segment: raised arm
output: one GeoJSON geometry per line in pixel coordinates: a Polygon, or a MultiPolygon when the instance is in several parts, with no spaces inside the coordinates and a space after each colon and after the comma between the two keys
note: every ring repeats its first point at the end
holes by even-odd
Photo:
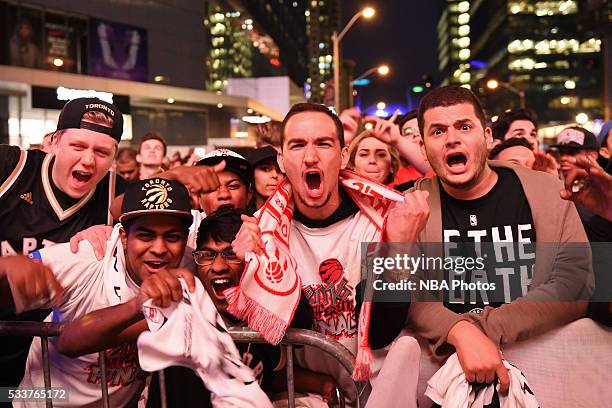
{"type": "Polygon", "coordinates": [[[182,289],[178,278],[183,278],[187,283],[190,291],[194,291],[195,285],[193,274],[188,270],[182,268],[168,271],[163,270],[147,278],[142,284],[138,295],[125,303],[97,310],[84,315],[73,321],[65,324],[59,339],[59,351],[70,357],[76,357],[117,346],[121,344],[134,342],[143,331],[148,330],[142,311],[142,305],[149,299],[153,299],[153,304],[163,308],[182,299],[182,289]]]}

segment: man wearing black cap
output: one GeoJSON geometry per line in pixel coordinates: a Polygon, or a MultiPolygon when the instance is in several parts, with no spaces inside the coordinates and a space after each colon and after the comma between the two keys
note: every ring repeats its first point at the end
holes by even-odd
{"type": "MultiPolygon", "coordinates": [[[[71,253],[68,243],[56,245],[33,252],[30,256],[51,269],[54,276],[64,289],[61,298],[53,306],[53,314],[46,320],[58,323],[72,321],[88,313],[118,305],[111,315],[116,320],[95,318],[84,321],[87,326],[76,332],[77,336],[64,336],[49,339],[52,385],[69,389],[71,406],[88,406],[100,402],[100,368],[97,354],[83,354],[114,347],[106,352],[108,359],[107,373],[111,406],[126,406],[139,396],[143,384],[135,344],[123,340],[130,339],[130,331],[124,330],[134,324],[142,332],[147,326],[143,319],[142,304],[149,299],[163,307],[182,299],[182,290],[178,278],[183,277],[190,290],[194,288],[193,274],[185,269],[177,269],[185,248],[188,228],[192,221],[188,193],[185,187],[176,181],[156,178],[135,182],[128,186],[122,205],[121,224],[114,227],[104,260],[98,260],[89,242],[81,242],[78,253],[71,253]],[[96,336],[97,331],[110,328],[112,335],[96,336]]],[[[31,346],[25,372],[20,388],[43,387],[41,342],[37,337],[31,346]]],[[[11,287],[12,293],[5,294],[19,302],[21,287],[11,287]]]]}
{"type": "MultiPolygon", "coordinates": [[[[78,98],[66,103],[60,115],[56,131],[53,135],[49,154],[39,150],[24,150],[16,146],[0,145],[0,244],[2,257],[23,255],[58,242],[66,242],[77,232],[96,224],[106,224],[108,216],[109,197],[114,195],[115,185],[108,175],[123,129],[123,116],[114,105],[95,98],[78,98]]],[[[22,375],[30,339],[10,337],[4,339],[5,346],[0,351],[0,366],[8,368],[0,373],[0,386],[15,386],[22,375]]],[[[23,320],[42,320],[49,312],[45,310],[32,312],[18,317],[23,320]]],[[[15,315],[5,309],[0,312],[0,320],[15,319],[15,315]]],[[[30,265],[30,272],[36,274],[40,267],[30,265]]],[[[15,261],[10,258],[0,258],[0,263],[15,261]]],[[[36,275],[44,278],[47,274],[43,273],[36,275]]]]}
{"type": "MultiPolygon", "coordinates": [[[[554,151],[558,152],[560,165],[560,169],[564,179],[566,179],[571,171],[580,168],[575,164],[575,160],[582,158],[588,159],[597,163],[599,146],[596,137],[590,132],[584,128],[575,126],[564,129],[557,136],[557,143],[550,146],[554,151]]],[[[579,204],[576,207],[583,224],[592,218],[592,214],[579,204]]],[[[577,191],[580,187],[578,182],[573,188],[577,191]]]]}
{"type": "Polygon", "coordinates": [[[214,191],[200,194],[199,199],[199,203],[200,207],[206,214],[210,214],[220,208],[229,208],[246,209],[248,203],[251,197],[250,187],[253,180],[253,171],[251,166],[245,158],[237,153],[227,149],[218,149],[209,153],[203,158],[197,162],[197,166],[215,166],[224,161],[226,166],[222,171],[218,171],[217,175],[219,182],[219,186],[214,191]]]}
{"type": "Polygon", "coordinates": [[[565,178],[570,171],[579,168],[573,164],[573,160],[568,160],[571,156],[575,159],[581,157],[585,157],[597,162],[599,146],[596,137],[589,131],[581,127],[568,127],[557,135],[557,143],[550,147],[559,153],[562,174],[565,178]]]}

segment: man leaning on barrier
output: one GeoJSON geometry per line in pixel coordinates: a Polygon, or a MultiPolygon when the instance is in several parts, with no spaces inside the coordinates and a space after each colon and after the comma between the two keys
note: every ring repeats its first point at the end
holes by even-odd
{"type": "Polygon", "coordinates": [[[507,289],[497,308],[482,301],[471,303],[467,293],[454,302],[411,303],[409,319],[417,334],[429,340],[434,355],[441,358],[455,351],[468,381],[491,383],[496,375],[504,391],[508,389],[509,379],[499,347],[530,338],[585,316],[586,300],[593,289],[593,277],[587,240],[574,205],[559,198],[560,182],[548,174],[498,162],[487,162],[487,147],[491,141],[491,130],[485,126],[484,114],[479,102],[472,92],[461,87],[451,86],[437,89],[424,96],[419,109],[419,124],[424,141],[424,151],[437,176],[416,182],[415,189],[429,193],[430,218],[418,237],[421,243],[451,242],[455,243],[496,242],[551,243],[540,245],[513,269],[487,269],[485,279],[507,289]]]}
{"type": "MultiPolygon", "coordinates": [[[[149,301],[152,307],[166,307],[181,300],[195,289],[195,280],[191,271],[177,268],[182,258],[192,218],[187,188],[175,181],[156,178],[136,182],[128,186],[122,205],[121,224],[114,228],[104,260],[98,261],[89,242],[81,242],[78,253],[72,254],[67,244],[61,244],[35,252],[31,256],[50,268],[54,276],[63,288],[63,292],[54,305],[50,321],[68,323],[90,312],[81,326],[49,341],[49,352],[51,364],[51,385],[69,390],[68,406],[97,406],[101,404],[100,382],[102,377],[98,354],[87,354],[100,350],[105,350],[110,406],[129,406],[140,397],[145,376],[140,368],[138,354],[134,342],[138,334],[147,329],[142,309],[144,302],[149,301]],[[96,311],[110,306],[113,312],[108,316],[97,316],[96,311]],[[184,279],[185,290],[178,278],[184,279]]],[[[36,338],[29,354],[24,378],[20,385],[23,389],[43,386],[41,341],[36,338]]],[[[18,290],[13,292],[14,297],[21,296],[18,290]]]]}

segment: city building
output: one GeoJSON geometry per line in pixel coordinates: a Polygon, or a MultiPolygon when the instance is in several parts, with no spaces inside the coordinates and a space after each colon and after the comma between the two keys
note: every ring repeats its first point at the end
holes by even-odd
{"type": "Polygon", "coordinates": [[[470,2],[463,0],[461,1],[444,1],[440,8],[440,14],[437,27],[438,35],[438,70],[441,81],[441,86],[452,84],[467,86],[469,89],[471,80],[470,58],[471,54],[470,47],[471,43],[470,38],[470,2]]]}
{"type": "Polygon", "coordinates": [[[240,142],[249,126],[240,119],[245,115],[259,113],[274,119],[282,118],[281,114],[252,98],[216,94],[205,89],[207,79],[205,66],[208,32],[203,23],[206,15],[204,4],[198,0],[188,0],[177,3],[157,0],[112,2],[112,8],[107,1],[69,2],[58,0],[32,0],[28,3],[0,0],[0,143],[18,144],[24,147],[40,143],[44,134],[54,130],[59,112],[66,100],[82,95],[94,95],[113,100],[126,116],[124,134],[126,142],[137,143],[140,137],[150,131],[159,132],[171,145],[184,146],[205,145],[216,139],[227,139],[227,145],[240,142]]]}
{"type": "Polygon", "coordinates": [[[330,106],[334,106],[333,81],[333,56],[332,33],[340,28],[341,17],[339,0],[314,0],[307,2],[308,6],[306,12],[306,32],[309,62],[307,83],[305,91],[307,98],[314,102],[324,103],[330,106]]]}
{"type": "Polygon", "coordinates": [[[546,1],[524,0],[490,0],[476,1],[447,2],[439,24],[440,74],[446,83],[456,83],[471,87],[482,99],[489,117],[497,116],[506,109],[519,107],[522,103],[536,111],[543,125],[560,125],[582,121],[586,116],[575,117],[582,112],[590,119],[603,117],[601,39],[579,21],[579,3],[572,0],[546,1]],[[499,86],[491,90],[486,84],[491,79],[497,79],[499,86]]]}

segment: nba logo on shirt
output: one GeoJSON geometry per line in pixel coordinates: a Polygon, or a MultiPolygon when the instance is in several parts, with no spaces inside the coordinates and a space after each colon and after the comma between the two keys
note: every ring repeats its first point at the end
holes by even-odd
{"type": "Polygon", "coordinates": [[[471,215],[469,216],[470,226],[477,226],[477,216],[475,215],[471,215]]]}

